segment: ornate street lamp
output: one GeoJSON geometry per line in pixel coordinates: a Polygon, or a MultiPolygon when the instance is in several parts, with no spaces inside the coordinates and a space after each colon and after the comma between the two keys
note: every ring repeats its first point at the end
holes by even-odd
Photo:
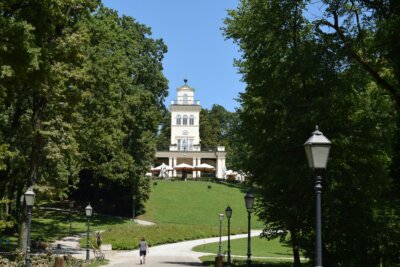
{"type": "Polygon", "coordinates": [[[88,204],[85,209],[87,220],[87,242],[86,257],[86,261],[89,261],[90,257],[89,253],[90,253],[89,243],[90,235],[90,218],[92,215],[93,210],[90,204],[88,204]]]}
{"type": "Polygon", "coordinates": [[[321,174],[326,168],[331,145],[331,142],[318,130],[318,126],[316,126],[316,130],[313,132],[311,137],[306,141],[304,145],[308,161],[309,166],[313,173],[315,180],[315,185],[314,187],[316,195],[316,252],[315,261],[316,267],[322,267],[322,244],[321,221],[321,195],[322,187],[321,183],[322,181],[321,174]]]}
{"type": "Polygon", "coordinates": [[[32,208],[34,204],[35,197],[35,193],[33,192],[32,188],[29,188],[24,194],[25,203],[27,208],[27,237],[26,256],[26,267],[30,267],[30,254],[29,256],[30,250],[30,234],[31,216],[32,208]]]}
{"type": "Polygon", "coordinates": [[[228,259],[227,257],[228,266],[230,266],[231,262],[231,258],[230,241],[230,221],[232,214],[232,210],[229,205],[225,210],[226,216],[228,220],[228,259]]]}
{"type": "Polygon", "coordinates": [[[221,243],[222,239],[221,241],[222,229],[222,223],[224,216],[223,212],[222,214],[221,212],[219,215],[219,223],[220,223],[219,227],[220,225],[219,230],[219,251],[218,256],[222,256],[221,249],[222,251],[222,241],[221,243]]]}
{"type": "Polygon", "coordinates": [[[251,190],[252,189],[249,189],[246,194],[244,198],[245,198],[245,202],[246,208],[248,212],[248,245],[247,262],[247,266],[250,267],[251,265],[251,223],[251,213],[254,203],[254,196],[251,190]]]}
{"type": "Polygon", "coordinates": [[[69,228],[69,233],[71,236],[72,222],[72,209],[74,205],[75,201],[74,200],[70,200],[69,203],[69,225],[70,223],[69,228]]]}

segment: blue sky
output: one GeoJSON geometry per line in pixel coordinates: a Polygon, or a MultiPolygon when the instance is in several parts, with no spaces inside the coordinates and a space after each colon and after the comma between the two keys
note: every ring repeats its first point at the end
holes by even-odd
{"type": "Polygon", "coordinates": [[[239,92],[244,92],[245,85],[240,81],[241,77],[233,65],[233,59],[241,57],[237,46],[230,40],[226,40],[222,34],[223,20],[227,15],[226,9],[236,9],[238,0],[103,0],[103,4],[108,7],[117,10],[120,15],[129,15],[152,29],[152,38],[162,38],[168,47],[168,52],[165,56],[163,63],[164,69],[164,74],[169,81],[169,95],[165,102],[168,107],[171,100],[176,98],[176,88],[184,84],[183,79],[188,79],[188,85],[195,88],[195,98],[201,102],[203,108],[211,108],[213,104],[218,104],[231,111],[240,106],[234,99],[238,97],[239,92]]]}

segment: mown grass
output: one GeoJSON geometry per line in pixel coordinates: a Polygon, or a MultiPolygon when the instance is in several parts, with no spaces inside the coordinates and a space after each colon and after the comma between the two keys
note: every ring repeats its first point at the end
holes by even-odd
{"type": "MultiPolygon", "coordinates": [[[[50,209],[38,206],[34,207],[32,212],[31,235],[31,240],[43,239],[45,243],[50,243],[63,237],[70,235],[69,230],[70,223],[69,222],[69,210],[56,209],[50,208],[50,209]]],[[[132,221],[126,218],[123,218],[98,214],[94,213],[90,220],[91,231],[110,229],[115,226],[119,226],[127,224],[132,224],[132,221]]],[[[72,212],[71,235],[85,233],[87,230],[87,219],[84,210],[75,210],[72,212]]],[[[17,234],[11,236],[1,235],[2,241],[1,250],[13,250],[17,247],[18,239],[17,234]],[[10,246],[6,246],[6,239],[10,239],[10,246]]]]}
{"type": "MultiPolygon", "coordinates": [[[[145,237],[150,246],[168,243],[172,243],[181,241],[198,239],[210,237],[214,237],[219,235],[219,226],[200,225],[192,226],[194,225],[171,224],[161,224],[150,226],[145,226],[134,224],[126,225],[115,226],[102,233],[102,237],[103,243],[108,243],[112,244],[113,249],[122,250],[133,249],[137,248],[141,237],[145,237]]],[[[244,228],[237,227],[231,230],[232,233],[241,233],[246,232],[244,228]]],[[[81,241],[81,246],[86,246],[86,237],[83,237],[81,241]]],[[[90,243],[95,245],[95,237],[92,233],[90,243]]],[[[224,231],[226,234],[226,229],[224,231]]]]}
{"type": "MultiPolygon", "coordinates": [[[[91,233],[91,243],[95,245],[94,232],[103,230],[102,238],[104,243],[112,244],[113,249],[133,249],[137,247],[139,239],[143,236],[152,245],[216,236],[219,232],[219,223],[218,216],[229,204],[232,209],[231,230],[232,234],[237,233],[243,233],[247,231],[247,213],[244,202],[245,188],[235,185],[196,181],[156,181],[157,185],[153,184],[150,198],[146,204],[146,213],[139,218],[157,223],[157,225],[144,227],[134,224],[131,220],[117,217],[100,215],[95,213],[90,219],[91,233]]],[[[55,209],[46,209],[35,207],[32,216],[31,239],[43,238],[46,242],[50,242],[69,235],[69,212],[68,207],[61,203],[56,205],[65,208],[61,210],[55,209]]],[[[83,207],[73,211],[72,218],[72,234],[83,233],[87,232],[87,222],[83,207]]],[[[262,229],[262,223],[253,216],[252,229],[262,229]]],[[[223,220],[223,235],[227,235],[227,219],[223,220]]],[[[82,245],[86,246],[85,236],[82,241],[82,245]]],[[[96,203],[92,203],[95,212],[96,203]]],[[[48,203],[50,204],[54,207],[55,203],[48,203]]]]}
{"type": "MultiPolygon", "coordinates": [[[[292,267],[293,263],[290,261],[276,261],[268,259],[257,259],[253,258],[251,266],[254,267],[292,267]]],[[[215,265],[215,256],[204,256],[199,259],[203,262],[204,266],[214,267],[215,265]]],[[[232,258],[231,266],[240,267],[246,267],[248,266],[246,260],[246,258],[232,258]]],[[[226,256],[224,259],[224,266],[227,266],[226,261],[226,256]]],[[[301,265],[306,267],[308,265],[301,265]]]]}
{"type": "MultiPolygon", "coordinates": [[[[69,210],[60,210],[37,208],[33,211],[31,230],[31,236],[32,240],[39,238],[43,238],[48,243],[66,236],[70,235],[69,230],[69,210]]],[[[90,219],[90,226],[92,231],[109,229],[115,226],[119,226],[128,224],[132,224],[132,221],[126,218],[102,215],[94,213],[90,219]]],[[[87,220],[84,211],[75,210],[72,214],[71,234],[85,233],[87,230],[87,220]]]]}
{"type": "MultiPolygon", "coordinates": [[[[152,185],[152,190],[150,198],[146,204],[146,213],[139,218],[158,223],[196,225],[207,225],[214,226],[218,224],[218,216],[221,212],[225,214],[225,208],[229,205],[232,209],[231,227],[247,227],[247,211],[245,208],[244,197],[247,188],[237,185],[197,181],[161,181],[156,181],[157,185],[152,185]]],[[[263,224],[253,215],[252,226],[253,229],[263,229],[263,224]]],[[[224,222],[224,226],[227,222],[225,218],[224,222]]]]}
{"type": "MultiPolygon", "coordinates": [[[[232,234],[244,233],[247,232],[247,214],[244,203],[245,189],[235,185],[196,181],[156,181],[156,186],[153,182],[152,190],[149,201],[146,204],[146,213],[138,218],[158,223],[154,226],[141,226],[133,224],[125,224],[112,227],[101,235],[104,243],[111,243],[114,249],[132,249],[137,248],[140,238],[144,236],[150,245],[154,245],[218,236],[219,232],[219,223],[218,216],[220,212],[225,213],[225,209],[229,204],[233,211],[231,222],[231,230],[232,234]]],[[[258,221],[254,216],[253,228],[262,228],[262,223],[258,221]]],[[[227,221],[225,218],[223,222],[222,234],[227,236],[227,221]]],[[[86,242],[85,236],[81,244],[85,246],[86,242]]],[[[91,243],[96,243],[92,234],[91,243]]]]}
{"type": "MultiPolygon", "coordinates": [[[[257,237],[251,237],[251,250],[252,256],[257,257],[265,257],[288,258],[292,258],[292,252],[291,248],[279,242],[279,239],[275,239],[269,241],[265,239],[257,237]]],[[[247,254],[247,238],[243,238],[239,239],[231,240],[231,255],[246,256],[247,254]]],[[[192,250],[200,252],[213,253],[217,254],[219,247],[219,242],[202,245],[196,247],[192,250]]],[[[228,251],[227,244],[227,240],[222,243],[222,252],[228,251]]]]}

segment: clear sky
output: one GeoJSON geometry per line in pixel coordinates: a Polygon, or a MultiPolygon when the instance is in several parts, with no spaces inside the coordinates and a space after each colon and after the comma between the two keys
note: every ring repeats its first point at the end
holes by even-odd
{"type": "Polygon", "coordinates": [[[184,84],[183,79],[188,79],[188,85],[195,88],[195,100],[200,100],[203,108],[211,108],[214,103],[220,105],[231,111],[240,106],[235,100],[240,92],[244,91],[245,85],[240,81],[241,77],[237,72],[237,68],[233,66],[234,59],[240,57],[237,46],[230,40],[226,40],[222,33],[223,21],[227,14],[226,9],[236,9],[239,0],[103,0],[103,4],[107,7],[117,10],[120,15],[127,15],[133,17],[140,23],[144,24],[152,29],[152,38],[162,38],[168,47],[168,52],[163,60],[164,74],[169,81],[169,95],[165,103],[168,107],[171,100],[176,98],[176,88],[184,84]]]}

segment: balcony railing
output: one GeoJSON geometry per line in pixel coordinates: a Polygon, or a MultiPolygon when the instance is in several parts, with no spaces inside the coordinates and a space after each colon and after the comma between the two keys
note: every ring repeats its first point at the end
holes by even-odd
{"type": "Polygon", "coordinates": [[[200,104],[200,100],[182,100],[178,99],[180,100],[173,100],[171,101],[171,105],[180,105],[195,106],[199,106],[200,104]]]}
{"type": "Polygon", "coordinates": [[[225,147],[224,146],[210,147],[201,147],[201,145],[186,146],[170,145],[169,148],[168,148],[164,146],[161,147],[157,147],[157,150],[160,151],[182,151],[207,152],[217,152],[215,151],[223,152],[225,151],[225,147]]]}
{"type": "Polygon", "coordinates": [[[201,151],[201,147],[198,145],[188,146],[184,146],[170,145],[170,151],[201,151]]]}

